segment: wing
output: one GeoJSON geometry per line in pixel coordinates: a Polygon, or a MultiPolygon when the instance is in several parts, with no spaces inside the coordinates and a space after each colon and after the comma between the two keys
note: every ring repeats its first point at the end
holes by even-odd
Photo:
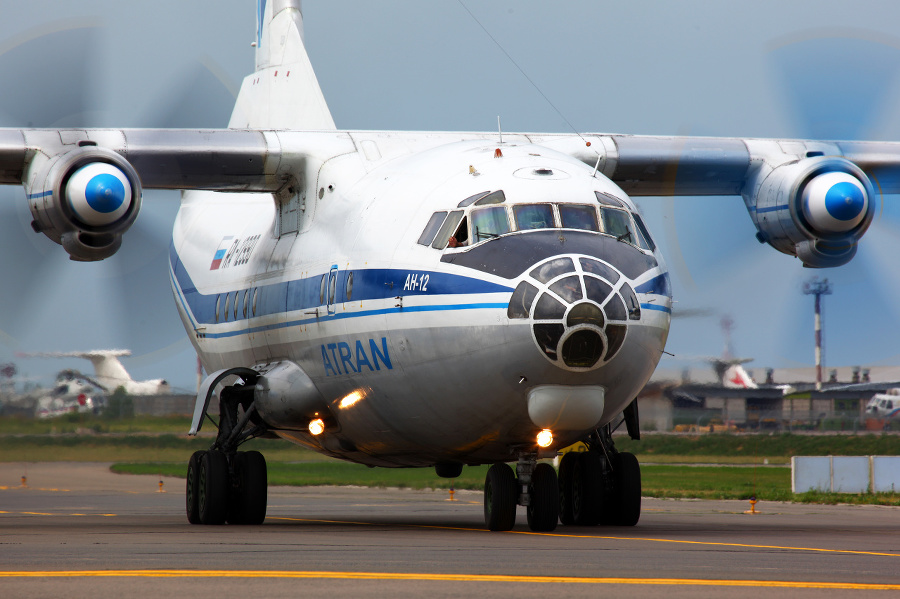
{"type": "MultiPolygon", "coordinates": [[[[0,130],[0,184],[24,184],[36,229],[60,244],[77,260],[98,260],[113,254],[139,211],[142,188],[273,193],[276,201],[304,194],[323,163],[336,156],[357,152],[367,154],[367,169],[395,157],[462,140],[481,139],[496,143],[495,133],[454,133],[238,130],[0,130]],[[370,143],[377,138],[377,159],[373,160],[370,143]]],[[[756,229],[758,239],[814,268],[836,266],[849,262],[875,213],[878,194],[900,192],[900,144],[888,142],[828,142],[822,141],[608,135],[504,134],[504,143],[530,143],[564,153],[592,167],[598,175],[608,177],[630,195],[653,196],[741,195],[756,229]]]]}

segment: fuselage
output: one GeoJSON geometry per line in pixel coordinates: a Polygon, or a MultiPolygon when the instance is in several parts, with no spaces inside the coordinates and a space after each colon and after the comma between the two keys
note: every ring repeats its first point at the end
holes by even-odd
{"type": "Polygon", "coordinates": [[[347,133],[347,141],[308,167],[295,199],[275,202],[270,194],[186,193],[175,226],[170,258],[172,284],[181,318],[207,372],[238,366],[256,367],[292,362],[309,377],[330,411],[330,430],[317,438],[308,432],[309,415],[285,405],[260,405],[260,412],[275,434],[332,455],[372,465],[416,466],[447,462],[480,463],[511,460],[522,447],[532,446],[542,418],[555,422],[553,448],[563,447],[618,416],[648,380],[664,350],[671,312],[671,294],[666,266],[632,202],[617,186],[578,160],[539,145],[479,140],[435,145],[420,151],[391,151],[347,133]],[[572,411],[568,391],[591,398],[592,409],[572,411]]]}

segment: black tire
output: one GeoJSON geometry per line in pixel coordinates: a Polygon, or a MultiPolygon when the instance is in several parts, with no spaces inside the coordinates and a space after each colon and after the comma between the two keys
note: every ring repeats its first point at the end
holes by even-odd
{"type": "Polygon", "coordinates": [[[612,507],[614,511],[613,524],[621,526],[634,526],[638,523],[641,513],[641,492],[642,494],[640,467],[637,459],[632,453],[622,452],[616,456],[614,473],[615,487],[614,498],[612,507]]]}
{"type": "Polygon", "coordinates": [[[267,504],[267,471],[265,458],[257,450],[248,452],[238,452],[235,456],[233,462],[233,476],[232,493],[229,504],[227,521],[232,524],[260,525],[265,519],[267,504]]]}
{"type": "Polygon", "coordinates": [[[560,495],[556,472],[553,467],[546,463],[536,464],[532,474],[532,481],[529,487],[530,500],[527,509],[527,518],[530,529],[537,532],[549,532],[555,530],[559,517],[560,506],[559,501],[560,495]]]}
{"type": "Polygon", "coordinates": [[[492,531],[507,531],[512,529],[515,523],[517,500],[517,491],[515,475],[510,467],[503,463],[492,464],[489,469],[485,480],[484,503],[484,514],[486,527],[492,531]]]}
{"type": "Polygon", "coordinates": [[[575,466],[574,462],[578,459],[578,453],[574,452],[569,452],[564,454],[560,462],[558,475],[559,497],[559,516],[560,522],[564,525],[571,525],[575,523],[575,519],[573,514],[572,485],[573,471],[575,466]]]}
{"type": "Polygon", "coordinates": [[[602,506],[602,468],[600,456],[592,451],[579,453],[573,471],[571,483],[572,495],[573,517],[576,525],[591,526],[598,524],[602,506]]]}
{"type": "Polygon", "coordinates": [[[199,505],[200,467],[200,462],[206,451],[197,451],[192,454],[188,464],[186,484],[186,512],[189,523],[194,524],[200,524],[199,505]]]}
{"type": "Polygon", "coordinates": [[[226,456],[221,451],[207,451],[200,460],[199,484],[199,496],[198,507],[200,522],[207,525],[216,525],[224,523],[227,515],[229,488],[228,466],[226,456]]]}

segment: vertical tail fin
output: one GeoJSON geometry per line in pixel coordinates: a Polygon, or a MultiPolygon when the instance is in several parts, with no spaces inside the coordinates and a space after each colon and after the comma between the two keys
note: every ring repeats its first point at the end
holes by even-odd
{"type": "Polygon", "coordinates": [[[257,0],[256,72],[245,78],[229,124],[231,128],[289,129],[299,130],[333,130],[335,125],[318,83],[303,42],[303,22],[299,0],[257,0]]]}

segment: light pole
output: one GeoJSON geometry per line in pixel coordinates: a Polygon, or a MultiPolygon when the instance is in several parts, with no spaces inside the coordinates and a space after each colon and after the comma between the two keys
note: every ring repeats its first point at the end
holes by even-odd
{"type": "Polygon", "coordinates": [[[832,289],[827,279],[819,280],[815,276],[811,280],[804,284],[803,289],[803,294],[815,296],[815,351],[816,373],[816,390],[822,390],[822,330],[821,307],[821,295],[831,295],[832,289]]]}

